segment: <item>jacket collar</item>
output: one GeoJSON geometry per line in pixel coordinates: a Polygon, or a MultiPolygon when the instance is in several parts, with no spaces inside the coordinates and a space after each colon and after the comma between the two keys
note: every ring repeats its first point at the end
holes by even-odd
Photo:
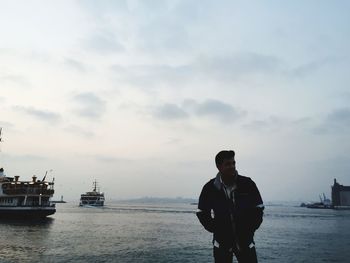
{"type": "Polygon", "coordinates": [[[219,174],[218,172],[214,181],[214,186],[218,189],[216,190],[221,190],[223,186],[222,185],[220,175],[220,171],[219,174]]]}
{"type": "MultiPolygon", "coordinates": [[[[221,174],[222,173],[218,172],[215,178],[214,183],[215,188],[220,191],[223,187],[223,183],[221,178],[221,174]]],[[[237,172],[236,177],[237,177],[236,180],[236,184],[238,183],[239,175],[237,172]]]]}

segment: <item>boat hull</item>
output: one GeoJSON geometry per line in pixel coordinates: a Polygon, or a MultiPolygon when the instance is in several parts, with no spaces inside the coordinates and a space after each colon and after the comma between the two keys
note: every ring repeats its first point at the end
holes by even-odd
{"type": "Polygon", "coordinates": [[[104,203],[92,204],[81,204],[80,202],[79,206],[84,207],[103,207],[104,205],[104,203]]]}
{"type": "Polygon", "coordinates": [[[309,205],[305,207],[308,207],[306,208],[317,209],[333,209],[333,207],[329,206],[321,206],[313,205],[309,205]]]}
{"type": "Polygon", "coordinates": [[[55,213],[57,208],[53,207],[0,207],[0,218],[44,218],[55,213]]]}

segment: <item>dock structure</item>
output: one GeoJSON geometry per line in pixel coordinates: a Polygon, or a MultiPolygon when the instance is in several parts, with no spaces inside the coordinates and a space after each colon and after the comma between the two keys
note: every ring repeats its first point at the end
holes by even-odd
{"type": "Polygon", "coordinates": [[[350,186],[346,186],[340,185],[334,178],[334,184],[332,187],[332,204],[335,208],[340,207],[338,208],[345,207],[349,207],[350,209],[350,186]]]}

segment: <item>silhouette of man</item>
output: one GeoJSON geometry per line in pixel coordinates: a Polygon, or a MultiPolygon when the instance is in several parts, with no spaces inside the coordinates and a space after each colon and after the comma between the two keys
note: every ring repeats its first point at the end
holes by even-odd
{"type": "Polygon", "coordinates": [[[231,263],[233,260],[233,255],[235,255],[239,263],[256,263],[257,259],[254,238],[254,232],[258,229],[262,222],[264,205],[258,189],[255,184],[250,178],[239,175],[236,169],[235,152],[231,150],[227,151],[220,151],[215,158],[216,166],[219,171],[215,178],[206,183],[203,188],[199,198],[197,217],[206,230],[213,233],[213,251],[215,263],[231,263]]]}

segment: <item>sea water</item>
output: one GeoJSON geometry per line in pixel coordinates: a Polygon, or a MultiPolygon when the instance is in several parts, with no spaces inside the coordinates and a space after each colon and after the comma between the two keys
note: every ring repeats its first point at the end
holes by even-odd
{"type": "MultiPolygon", "coordinates": [[[[198,221],[195,214],[196,206],[185,203],[168,204],[162,203],[155,203],[141,204],[121,202],[106,202],[106,206],[102,208],[90,208],[79,207],[76,203],[57,204],[57,212],[45,220],[39,221],[17,220],[0,220],[0,262],[126,262],[213,262],[212,253],[211,234],[205,231],[198,221]]],[[[311,209],[282,205],[266,206],[263,225],[256,233],[255,239],[259,262],[277,263],[286,262],[350,262],[350,211],[325,210],[311,209]]]]}

